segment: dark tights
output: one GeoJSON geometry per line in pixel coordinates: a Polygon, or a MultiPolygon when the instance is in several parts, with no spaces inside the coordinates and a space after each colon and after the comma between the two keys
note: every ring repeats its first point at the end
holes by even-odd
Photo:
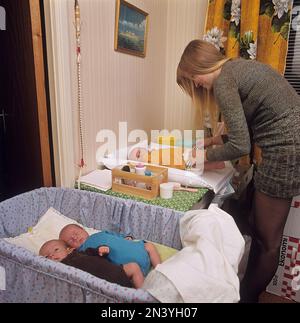
{"type": "Polygon", "coordinates": [[[283,231],[289,211],[291,200],[273,198],[265,194],[255,190],[253,200],[254,202],[250,222],[253,231],[252,236],[252,242],[247,269],[243,280],[241,284],[241,302],[257,302],[260,293],[264,291],[270,281],[276,272],[279,257],[280,247],[283,231]]]}

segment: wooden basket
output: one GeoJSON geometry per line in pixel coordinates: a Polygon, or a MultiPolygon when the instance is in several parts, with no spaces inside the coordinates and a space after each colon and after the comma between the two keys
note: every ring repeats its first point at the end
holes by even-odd
{"type": "Polygon", "coordinates": [[[131,172],[124,171],[119,167],[112,169],[112,190],[116,192],[137,196],[141,197],[145,199],[153,199],[159,196],[160,192],[160,184],[163,183],[168,182],[168,169],[164,167],[155,166],[151,165],[146,165],[147,170],[151,171],[152,176],[139,175],[131,172]]]}

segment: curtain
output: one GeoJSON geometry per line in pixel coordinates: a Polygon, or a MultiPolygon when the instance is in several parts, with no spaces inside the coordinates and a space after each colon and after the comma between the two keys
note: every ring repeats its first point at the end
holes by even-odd
{"type": "MultiPolygon", "coordinates": [[[[241,57],[247,59],[254,59],[270,65],[282,74],[284,73],[288,44],[288,37],[289,33],[291,16],[292,0],[209,0],[204,39],[214,44],[222,53],[228,57],[241,57]]],[[[259,149],[255,146],[255,159],[259,162],[261,158],[259,149]]]]}

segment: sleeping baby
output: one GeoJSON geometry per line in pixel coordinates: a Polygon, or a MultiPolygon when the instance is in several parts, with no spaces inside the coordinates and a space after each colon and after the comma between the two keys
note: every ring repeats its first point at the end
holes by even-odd
{"type": "Polygon", "coordinates": [[[150,270],[151,265],[155,268],[161,261],[159,254],[152,243],[143,241],[142,240],[136,241],[117,233],[107,231],[103,231],[90,235],[81,227],[75,224],[69,224],[62,229],[59,236],[66,244],[73,248],[77,248],[78,252],[83,252],[91,248],[97,252],[101,256],[105,256],[108,260],[117,265],[123,265],[124,270],[127,275],[132,281],[135,288],[140,288],[144,281],[144,276],[146,276],[150,270]]]}
{"type": "Polygon", "coordinates": [[[115,283],[125,287],[132,287],[133,272],[135,271],[136,264],[128,264],[124,266],[120,265],[116,265],[107,260],[105,257],[100,257],[97,251],[93,249],[88,249],[83,252],[79,252],[73,248],[68,247],[66,243],[62,240],[57,240],[50,240],[43,244],[38,254],[54,261],[61,262],[65,264],[82,270],[102,279],[104,279],[112,283],[115,283]]]}
{"type": "MultiPolygon", "coordinates": [[[[175,168],[183,170],[191,169],[196,167],[196,149],[186,149],[186,153],[181,147],[173,147],[153,150],[149,150],[143,147],[136,147],[129,151],[128,158],[131,161],[138,161],[143,163],[147,163],[161,165],[167,167],[175,168]],[[190,167],[186,166],[188,161],[191,162],[190,167]]],[[[221,169],[225,168],[225,162],[221,161],[210,162],[206,161],[203,166],[204,170],[208,171],[212,170],[221,169]]]]}
{"type": "Polygon", "coordinates": [[[129,151],[128,158],[131,161],[139,161],[139,162],[155,164],[170,167],[181,169],[185,169],[185,163],[183,157],[183,151],[181,147],[174,147],[161,149],[149,150],[143,147],[136,147],[129,151]]]}

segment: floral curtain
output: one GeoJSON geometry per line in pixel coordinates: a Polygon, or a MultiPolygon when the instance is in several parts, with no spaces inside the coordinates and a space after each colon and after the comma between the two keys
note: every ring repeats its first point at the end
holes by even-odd
{"type": "Polygon", "coordinates": [[[254,59],[269,64],[283,74],[284,73],[286,57],[291,16],[292,0],[209,0],[209,4],[206,27],[206,32],[204,39],[211,42],[218,48],[228,57],[242,57],[248,59],[254,59]]]}
{"type": "MultiPolygon", "coordinates": [[[[284,73],[288,44],[288,39],[293,1],[291,0],[209,0],[207,18],[204,39],[212,43],[224,54],[228,57],[242,57],[246,59],[254,59],[270,65],[282,74],[284,73]]],[[[255,155],[258,162],[260,159],[260,152],[256,149],[255,155]]]]}

